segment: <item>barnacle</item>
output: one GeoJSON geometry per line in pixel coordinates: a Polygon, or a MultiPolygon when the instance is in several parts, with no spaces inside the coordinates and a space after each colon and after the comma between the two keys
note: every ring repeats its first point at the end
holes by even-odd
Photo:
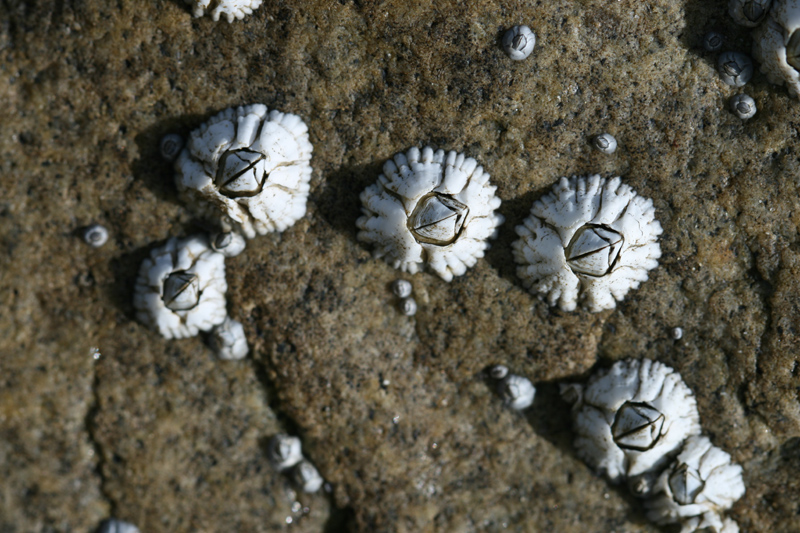
{"type": "Polygon", "coordinates": [[[656,267],[661,253],[657,238],[663,232],[660,223],[656,220],[652,200],[640,196],[616,177],[607,180],[597,175],[586,177],[562,178],[552,191],[533,204],[530,217],[515,229],[520,238],[512,244],[514,258],[518,264],[517,273],[530,292],[544,295],[550,305],[558,305],[562,310],[572,311],[581,298],[589,310],[594,312],[613,308],[626,294],[648,278],[647,272],[656,267]]]}
{"type": "Polygon", "coordinates": [[[193,3],[193,17],[202,17],[208,9],[214,21],[218,21],[222,14],[230,24],[235,19],[241,19],[250,14],[261,5],[262,0],[186,0],[187,3],[193,3]]]}
{"type": "Polygon", "coordinates": [[[768,14],[772,0],[730,0],[728,10],[730,15],[737,24],[748,27],[754,27],[760,24],[768,14]]]}
{"type": "Polygon", "coordinates": [[[377,183],[364,190],[361,194],[363,216],[357,219],[358,239],[374,246],[374,256],[383,258],[394,267],[413,274],[426,264],[447,282],[462,274],[481,257],[488,246],[487,239],[496,236],[498,226],[504,218],[495,212],[501,201],[494,195],[496,187],[489,185],[489,176],[475,160],[453,151],[447,153],[427,147],[421,151],[415,147],[386,162],[377,183]]]}
{"type": "Polygon", "coordinates": [[[181,338],[197,335],[199,331],[207,331],[224,321],[227,316],[225,294],[227,288],[223,255],[211,250],[205,237],[196,236],[184,239],[170,238],[164,246],[154,249],[141,265],[136,282],[134,301],[137,319],[167,338],[181,338]]]}
{"type": "Polygon", "coordinates": [[[760,64],[760,69],[766,76],[770,82],[779,85],[785,83],[791,96],[800,97],[800,0],[775,0],[766,22],[753,31],[753,55],[760,64]]]}
{"type": "Polygon", "coordinates": [[[562,387],[562,396],[572,403],[573,425],[576,433],[575,446],[577,453],[587,464],[615,482],[627,479],[637,494],[644,495],[650,491],[650,482],[659,468],[667,463],[686,438],[700,433],[699,419],[693,395],[677,373],[666,365],[646,359],[636,360],[618,361],[609,369],[599,371],[591,377],[586,385],[573,384],[562,387]]]}
{"type": "Polygon", "coordinates": [[[225,231],[238,231],[248,238],[274,231],[284,231],[305,214],[311,171],[310,161],[313,148],[309,141],[305,123],[296,115],[274,111],[268,112],[265,105],[255,104],[248,106],[228,109],[216,115],[191,133],[187,144],[175,162],[176,182],[181,198],[202,215],[214,221],[225,231]]]}

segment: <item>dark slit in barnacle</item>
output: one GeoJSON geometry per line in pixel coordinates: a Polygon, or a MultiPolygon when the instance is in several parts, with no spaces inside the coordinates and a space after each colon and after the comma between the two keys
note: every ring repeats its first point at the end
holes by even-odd
{"type": "Polygon", "coordinates": [[[163,293],[162,298],[166,307],[173,311],[187,311],[197,306],[200,298],[199,280],[196,274],[184,271],[176,271],[169,275],[165,281],[163,287],[163,293]]]}
{"type": "Polygon", "coordinates": [[[615,442],[620,448],[635,451],[645,451],[651,449],[660,439],[665,419],[662,413],[647,403],[629,402],[624,403],[617,412],[612,427],[612,435],[615,442]]]}
{"type": "Polygon", "coordinates": [[[795,30],[790,37],[786,46],[786,59],[788,64],[792,66],[795,70],[800,71],[800,30],[795,30]]]}
{"type": "Polygon", "coordinates": [[[229,198],[252,197],[260,193],[269,175],[263,171],[261,162],[265,159],[262,153],[246,149],[226,151],[219,162],[215,183],[220,192],[229,198]]]}
{"type": "Polygon", "coordinates": [[[624,235],[606,225],[600,224],[586,224],[575,233],[566,249],[566,259],[573,272],[590,276],[599,277],[606,275],[612,271],[620,259],[620,251],[624,243],[624,235]]]}
{"type": "Polygon", "coordinates": [[[438,193],[430,193],[422,198],[417,204],[407,223],[409,230],[419,242],[441,246],[445,246],[452,243],[459,237],[469,213],[469,207],[450,196],[438,193]]]}

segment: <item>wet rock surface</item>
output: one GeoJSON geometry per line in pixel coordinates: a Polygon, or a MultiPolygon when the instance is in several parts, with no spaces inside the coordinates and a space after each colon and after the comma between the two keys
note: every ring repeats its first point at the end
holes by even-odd
{"type": "Polygon", "coordinates": [[[798,355],[800,306],[798,103],[757,73],[747,87],[760,113],[744,123],[725,107],[734,92],[716,74],[716,54],[703,51],[702,38],[710,29],[723,32],[731,49],[750,50],[750,35],[727,18],[725,2],[480,2],[270,2],[234,24],[193,18],[184,2],[0,2],[0,180],[0,480],[0,531],[90,531],[111,514],[146,531],[658,531],[646,521],[640,503],[591,472],[573,453],[568,406],[559,398],[557,383],[585,378],[592,367],[628,357],[652,357],[676,369],[696,395],[701,423],[713,442],[743,466],[747,492],[731,513],[746,531],[792,531],[797,519],[800,418],[798,355]],[[256,102],[301,116],[309,126],[314,166],[308,215],[283,234],[254,238],[240,256],[226,260],[229,314],[244,325],[252,353],[243,361],[218,361],[201,338],[166,341],[134,320],[133,287],[141,259],[167,238],[209,229],[178,202],[171,168],[158,154],[163,134],[187,133],[224,108],[256,102]],[[615,311],[560,313],[525,291],[516,275],[510,245],[531,205],[562,175],[616,175],[654,203],[663,228],[661,265],[615,311]],[[483,260],[449,285],[430,273],[402,276],[355,239],[360,190],[375,181],[386,158],[425,144],[474,156],[492,176],[506,221],[483,260]],[[272,434],[295,433],[332,490],[304,496],[268,464],[265,446],[272,434]],[[510,411],[497,397],[483,371],[498,362],[535,381],[537,398],[526,415],[510,411]],[[526,61],[510,61],[499,44],[505,28],[526,23],[537,33],[537,47],[526,61]],[[390,287],[399,276],[413,281],[417,315],[402,316],[390,287]],[[95,221],[109,229],[109,241],[99,249],[85,245],[81,231],[95,221]],[[613,156],[593,150],[590,139],[606,130],[620,142],[613,156]]]}

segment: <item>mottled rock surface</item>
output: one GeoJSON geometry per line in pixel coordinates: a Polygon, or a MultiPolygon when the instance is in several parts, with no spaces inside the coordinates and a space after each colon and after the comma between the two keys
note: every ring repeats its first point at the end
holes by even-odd
{"type": "Polygon", "coordinates": [[[800,322],[800,200],[799,103],[758,75],[745,88],[760,106],[756,117],[744,123],[727,111],[726,102],[737,91],[718,80],[715,55],[702,51],[702,36],[712,28],[727,35],[726,49],[750,50],[750,34],[732,24],[723,1],[381,2],[265,2],[253,15],[231,24],[192,18],[188,5],[179,0],[82,2],[4,0],[0,5],[0,388],[0,532],[91,531],[110,514],[136,524],[145,532],[220,531],[653,531],[637,501],[592,473],[572,452],[568,408],[557,395],[557,381],[582,379],[593,366],[632,356],[655,358],[677,369],[697,395],[702,424],[713,441],[744,466],[747,493],[731,512],[745,531],[796,531],[800,503],[800,322]],[[310,127],[314,173],[308,215],[289,231],[252,240],[243,254],[227,261],[230,313],[244,325],[252,350],[245,361],[218,362],[200,338],[168,342],[133,320],[132,291],[138,265],[155,244],[204,228],[178,201],[170,166],[159,158],[158,142],[166,132],[185,134],[225,107],[255,102],[300,115],[310,127]],[[614,311],[561,313],[526,292],[516,277],[509,244],[530,207],[561,175],[617,175],[654,203],[663,228],[661,266],[614,311]],[[411,277],[419,310],[414,318],[401,316],[389,284],[400,276],[355,239],[360,190],[376,180],[384,160],[416,144],[463,151],[481,162],[496,184],[506,220],[485,259],[450,285],[427,273],[411,277]],[[300,495],[267,462],[264,446],[270,436],[285,431],[302,436],[305,451],[331,485],[331,493],[300,495]],[[540,392],[527,416],[505,409],[482,376],[485,367],[500,362],[535,381],[540,392]],[[499,46],[503,30],[524,23],[537,32],[536,50],[526,61],[511,62],[499,46]],[[110,242],[96,250],[81,242],[80,229],[95,221],[109,227],[110,242]],[[610,157],[591,148],[591,137],[606,130],[619,139],[619,149],[610,157]],[[669,335],[677,325],[685,331],[680,341],[669,335]]]}

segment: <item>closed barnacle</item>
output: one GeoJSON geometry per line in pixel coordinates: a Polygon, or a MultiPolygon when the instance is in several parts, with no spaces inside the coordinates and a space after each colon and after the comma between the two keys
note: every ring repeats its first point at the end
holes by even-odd
{"type": "Polygon", "coordinates": [[[83,230],[83,239],[86,243],[95,248],[98,248],[102,246],[108,241],[109,233],[105,227],[99,224],[92,224],[83,230]]]}
{"type": "Polygon", "coordinates": [[[108,519],[103,521],[97,531],[97,533],[139,533],[140,530],[134,525],[130,523],[115,519],[108,519]]]}
{"type": "Polygon", "coordinates": [[[291,436],[284,434],[277,434],[268,442],[268,457],[275,468],[279,471],[284,471],[296,465],[303,460],[301,440],[297,437],[291,436]]]}
{"type": "Polygon", "coordinates": [[[723,52],[718,59],[718,68],[720,76],[723,82],[729,85],[739,87],[743,86],[752,79],[754,68],[752,60],[747,55],[737,52],[723,52]]]}
{"type": "Polygon", "coordinates": [[[536,40],[535,33],[527,26],[523,25],[519,25],[513,27],[506,31],[503,37],[502,42],[504,50],[512,60],[524,60],[531,54],[535,46],[536,40]]]}
{"type": "Polygon", "coordinates": [[[715,31],[711,31],[706,33],[703,39],[703,46],[706,51],[711,52],[715,52],[719,51],[722,47],[724,40],[723,35],[715,31]]]}
{"type": "Polygon", "coordinates": [[[613,154],[616,150],[618,146],[617,140],[611,134],[607,133],[603,133],[593,138],[592,142],[594,147],[599,151],[606,154],[613,154]]]}
{"type": "Polygon", "coordinates": [[[239,233],[233,232],[221,232],[211,236],[210,242],[212,249],[222,254],[226,257],[233,257],[238,255],[246,248],[246,240],[239,233]]]}
{"type": "Polygon", "coordinates": [[[412,284],[406,280],[399,279],[395,281],[392,285],[392,290],[395,295],[400,298],[408,298],[412,294],[413,288],[412,284]]]}
{"type": "Polygon", "coordinates": [[[180,135],[174,134],[166,134],[161,140],[159,147],[162,158],[169,162],[172,162],[176,159],[183,148],[185,143],[184,139],[180,135]]]}
{"type": "Polygon", "coordinates": [[[310,493],[315,493],[320,489],[324,482],[324,480],[314,465],[309,461],[304,459],[294,466],[292,473],[292,477],[295,483],[303,492],[310,493]]]}
{"type": "Polygon", "coordinates": [[[755,102],[753,98],[745,94],[740,94],[732,97],[729,104],[732,112],[739,118],[745,120],[751,118],[755,115],[757,110],[755,102]]]}
{"type": "Polygon", "coordinates": [[[800,97],[800,0],[775,0],[766,22],[753,31],[753,56],[760,64],[760,69],[766,76],[770,82],[779,85],[786,83],[790,96],[800,97]]]}
{"type": "Polygon", "coordinates": [[[729,0],[728,12],[737,24],[747,27],[754,27],[760,24],[765,19],[773,0],[729,0]]]}
{"type": "Polygon", "coordinates": [[[227,360],[236,360],[244,358],[249,351],[248,345],[243,326],[239,321],[226,317],[225,321],[211,330],[210,342],[211,346],[217,354],[220,359],[227,360]]]}
{"type": "Polygon", "coordinates": [[[217,22],[222,14],[229,24],[236,19],[241,19],[250,14],[261,5],[262,0],[186,0],[187,3],[193,4],[193,17],[202,17],[208,10],[213,20],[217,22]]]}
{"type": "Polygon", "coordinates": [[[401,310],[402,314],[406,316],[414,316],[418,309],[416,301],[412,298],[405,298],[400,302],[401,310]]]}
{"type": "Polygon", "coordinates": [[[503,379],[508,375],[509,371],[508,367],[504,365],[493,365],[488,369],[489,375],[492,379],[499,380],[503,379]]]}
{"type": "Polygon", "coordinates": [[[529,407],[533,403],[536,391],[531,381],[525,377],[513,374],[508,374],[498,381],[497,387],[498,393],[505,403],[514,410],[523,410],[529,407]]]}

